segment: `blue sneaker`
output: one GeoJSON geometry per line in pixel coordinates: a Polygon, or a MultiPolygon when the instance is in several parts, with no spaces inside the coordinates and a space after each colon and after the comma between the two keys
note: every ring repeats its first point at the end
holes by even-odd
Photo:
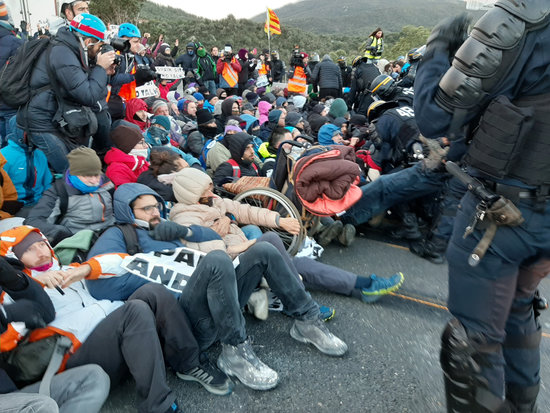
{"type": "Polygon", "coordinates": [[[324,306],[320,306],[320,319],[326,322],[327,321],[331,320],[334,316],[335,314],[335,309],[330,307],[324,306]]]}
{"type": "Polygon", "coordinates": [[[370,277],[372,281],[370,288],[364,288],[360,291],[362,292],[361,298],[363,302],[370,303],[377,301],[380,297],[396,290],[401,286],[404,280],[404,274],[399,272],[388,278],[380,278],[373,273],[370,277]]]}

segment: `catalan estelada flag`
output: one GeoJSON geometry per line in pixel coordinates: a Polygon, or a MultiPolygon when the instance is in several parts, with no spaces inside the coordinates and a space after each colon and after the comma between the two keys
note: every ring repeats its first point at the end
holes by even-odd
{"type": "Polygon", "coordinates": [[[281,35],[281,29],[279,19],[277,16],[271,9],[267,8],[267,13],[266,22],[264,27],[264,31],[268,34],[268,29],[271,34],[273,34],[281,35]]]}

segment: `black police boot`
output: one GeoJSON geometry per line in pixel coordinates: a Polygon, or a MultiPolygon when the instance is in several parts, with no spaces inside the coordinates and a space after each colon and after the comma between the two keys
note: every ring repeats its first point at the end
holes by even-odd
{"type": "Polygon", "coordinates": [[[420,239],[418,240],[414,240],[410,242],[409,248],[411,252],[420,257],[426,259],[431,262],[435,264],[444,264],[444,254],[438,251],[436,245],[430,240],[420,239]]]}
{"type": "Polygon", "coordinates": [[[508,401],[513,407],[515,413],[538,413],[539,411],[536,404],[536,400],[539,392],[539,384],[533,386],[525,387],[510,384],[506,384],[506,397],[508,401]]]}
{"type": "Polygon", "coordinates": [[[416,240],[421,238],[422,236],[421,232],[419,231],[417,218],[415,214],[409,212],[403,214],[402,225],[401,227],[391,232],[391,236],[394,238],[412,240],[416,240]]]}

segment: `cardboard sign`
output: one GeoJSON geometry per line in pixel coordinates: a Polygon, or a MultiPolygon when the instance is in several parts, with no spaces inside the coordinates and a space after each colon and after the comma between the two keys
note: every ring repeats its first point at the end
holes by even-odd
{"type": "Polygon", "coordinates": [[[177,249],[151,253],[139,253],[125,258],[120,266],[127,271],[152,282],[163,284],[172,291],[181,293],[201,260],[206,254],[196,250],[182,247],[177,249]]]}
{"type": "Polygon", "coordinates": [[[157,95],[159,91],[157,87],[152,80],[139,87],[136,87],[136,97],[142,99],[157,95]]]}
{"type": "Polygon", "coordinates": [[[162,79],[171,79],[169,80],[181,79],[185,77],[185,73],[184,69],[180,67],[158,66],[154,68],[158,74],[160,74],[162,79]]]}

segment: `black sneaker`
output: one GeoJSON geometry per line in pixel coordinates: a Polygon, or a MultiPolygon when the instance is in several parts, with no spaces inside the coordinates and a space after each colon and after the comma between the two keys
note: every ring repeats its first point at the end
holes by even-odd
{"type": "Polygon", "coordinates": [[[233,382],[228,378],[226,374],[219,369],[207,359],[206,361],[186,372],[181,373],[176,371],[176,375],[181,379],[187,381],[194,381],[199,383],[210,393],[223,396],[231,394],[234,386],[233,382]]]}

